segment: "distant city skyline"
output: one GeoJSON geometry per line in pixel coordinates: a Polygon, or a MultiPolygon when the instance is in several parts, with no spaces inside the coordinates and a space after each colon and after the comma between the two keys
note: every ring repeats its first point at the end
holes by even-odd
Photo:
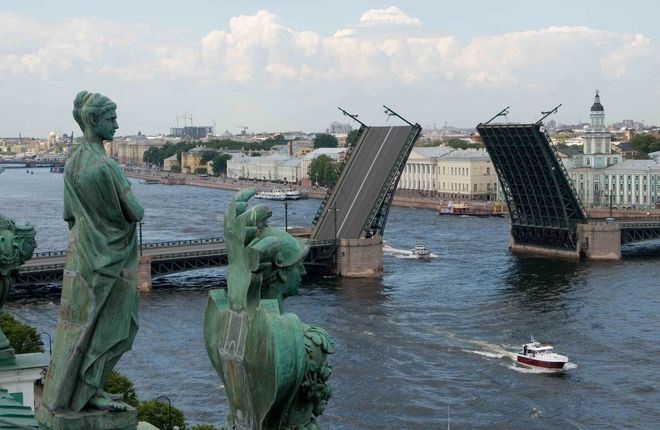
{"type": "Polygon", "coordinates": [[[167,133],[181,116],[192,117],[195,126],[215,126],[218,134],[228,130],[236,135],[246,126],[249,132],[301,130],[308,132],[323,131],[334,121],[349,122],[337,109],[339,105],[369,124],[388,124],[381,107],[383,103],[420,125],[473,127],[510,104],[510,121],[531,121],[540,118],[540,111],[564,104],[553,120],[567,125],[587,120],[595,89],[599,88],[608,123],[631,119],[649,124],[660,124],[660,83],[656,75],[660,67],[659,30],[655,22],[660,6],[652,1],[631,1],[624,4],[588,0],[583,2],[485,1],[449,3],[421,1],[391,2],[374,1],[338,2],[196,1],[187,2],[118,0],[104,5],[81,1],[7,0],[0,15],[0,93],[1,107],[0,136],[46,137],[50,131],[80,134],[70,112],[76,92],[83,89],[104,93],[118,104],[119,135],[167,133]]]}

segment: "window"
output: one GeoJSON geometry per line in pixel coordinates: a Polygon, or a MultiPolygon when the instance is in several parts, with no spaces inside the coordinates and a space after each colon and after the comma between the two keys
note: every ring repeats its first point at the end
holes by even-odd
{"type": "Polygon", "coordinates": [[[490,175],[490,167],[487,167],[486,170],[486,175],[490,175]]]}
{"type": "Polygon", "coordinates": [[[478,184],[475,183],[473,187],[473,191],[476,191],[474,192],[478,191],[478,184]]]}

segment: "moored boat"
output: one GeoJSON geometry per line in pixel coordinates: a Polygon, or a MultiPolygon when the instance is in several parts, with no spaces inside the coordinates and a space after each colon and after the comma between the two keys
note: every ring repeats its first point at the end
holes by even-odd
{"type": "Polygon", "coordinates": [[[539,368],[554,370],[561,370],[568,361],[568,357],[554,352],[554,348],[549,345],[544,345],[536,341],[532,338],[530,342],[523,345],[522,352],[516,355],[517,362],[528,367],[539,368]]]}

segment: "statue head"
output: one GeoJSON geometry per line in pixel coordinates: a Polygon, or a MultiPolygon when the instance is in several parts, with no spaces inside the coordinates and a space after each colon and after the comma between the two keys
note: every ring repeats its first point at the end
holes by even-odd
{"type": "Polygon", "coordinates": [[[33,252],[37,245],[35,238],[36,234],[35,227],[31,224],[28,223],[24,224],[16,224],[15,229],[15,239],[17,243],[20,257],[22,263],[32,258],[33,252]]]}
{"type": "Polygon", "coordinates": [[[85,136],[96,138],[97,141],[112,140],[114,136],[115,132],[118,128],[116,111],[117,105],[107,97],[97,93],[93,93],[86,91],[81,91],[77,95],[74,101],[73,117],[79,125],[85,136]]]}
{"type": "Polygon", "coordinates": [[[280,302],[285,298],[297,294],[302,276],[306,274],[303,262],[305,257],[309,250],[309,243],[295,238],[280,228],[267,227],[261,230],[259,237],[249,245],[258,250],[262,256],[259,273],[263,276],[262,297],[272,298],[277,297],[280,302]]]}

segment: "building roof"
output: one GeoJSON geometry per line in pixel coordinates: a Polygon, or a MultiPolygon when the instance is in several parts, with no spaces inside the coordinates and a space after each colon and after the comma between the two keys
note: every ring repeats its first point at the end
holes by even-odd
{"type": "Polygon", "coordinates": [[[452,153],[456,149],[443,145],[439,146],[433,147],[417,147],[413,148],[413,151],[426,158],[440,158],[452,153]]]}
{"type": "Polygon", "coordinates": [[[171,156],[164,159],[164,161],[177,161],[178,163],[178,159],[177,154],[175,154],[171,156]]]}
{"type": "Polygon", "coordinates": [[[346,152],[347,148],[318,148],[310,152],[303,157],[303,159],[314,159],[321,155],[325,155],[333,159],[338,159],[342,153],[346,152]]]}
{"type": "Polygon", "coordinates": [[[490,156],[488,155],[487,151],[483,150],[463,150],[457,149],[446,155],[445,159],[456,160],[490,160],[490,156]]]}
{"type": "Polygon", "coordinates": [[[594,112],[604,112],[604,109],[601,103],[600,104],[600,99],[598,90],[596,90],[596,92],[594,102],[592,106],[591,107],[591,111],[594,112]]]}
{"type": "Polygon", "coordinates": [[[581,155],[582,153],[582,148],[567,146],[569,147],[559,148],[557,150],[558,152],[567,156],[568,157],[572,157],[576,155],[581,155]]]}
{"type": "Polygon", "coordinates": [[[635,171],[638,172],[647,171],[649,170],[660,171],[660,163],[652,159],[646,160],[625,160],[619,164],[613,165],[605,169],[605,173],[614,174],[621,172],[635,171]]]}

